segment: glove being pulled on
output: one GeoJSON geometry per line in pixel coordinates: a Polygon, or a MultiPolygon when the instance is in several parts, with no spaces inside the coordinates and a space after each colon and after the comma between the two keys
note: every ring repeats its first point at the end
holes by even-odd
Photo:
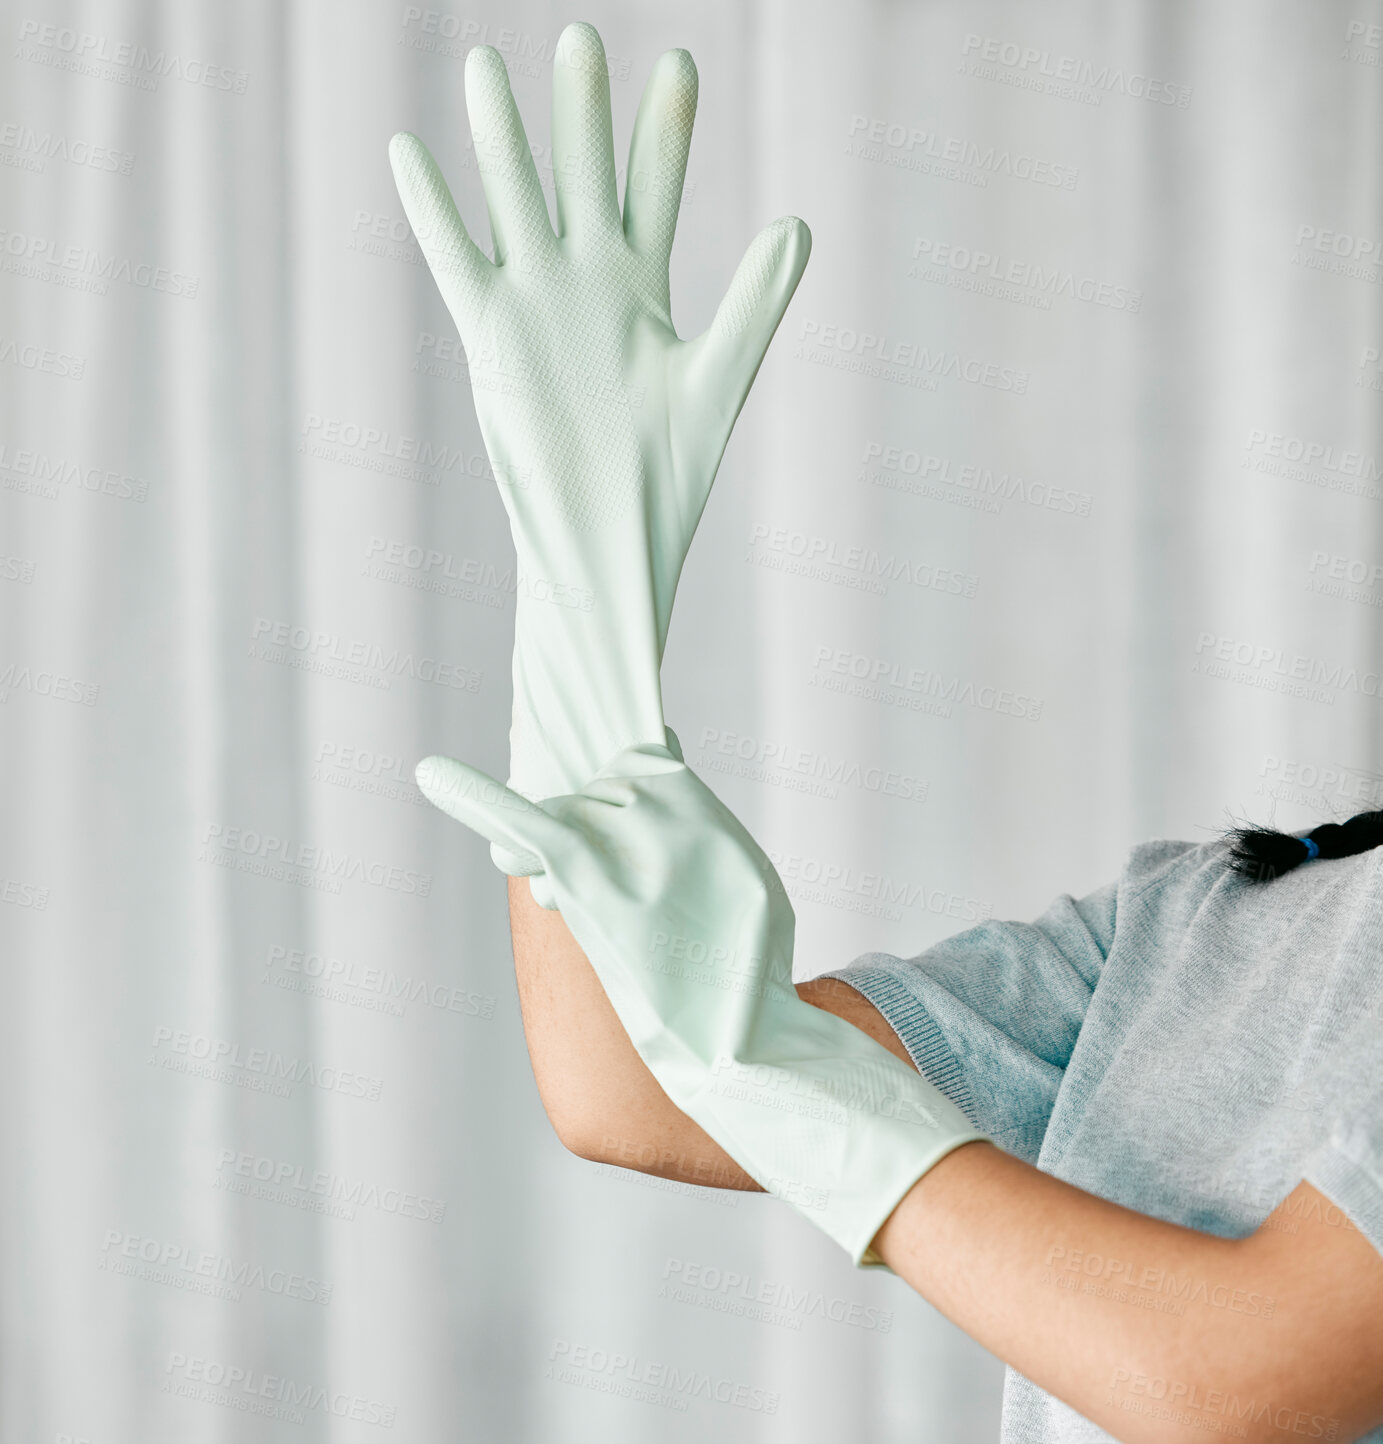
{"type": "Polygon", "coordinates": [[[540,807],[467,765],[441,756],[425,759],[417,769],[418,784],[435,805],[493,842],[534,857],[572,934],[583,948],[632,1043],[671,1100],[706,1131],[752,1177],[844,1246],[855,1264],[883,1264],[870,1250],[872,1237],[914,1182],[956,1146],[982,1138],[955,1105],[913,1069],[853,1025],[798,998],[791,976],[795,916],[774,866],[735,817],[670,748],[651,744],[625,749],[578,794],[547,799],[540,807]]]}

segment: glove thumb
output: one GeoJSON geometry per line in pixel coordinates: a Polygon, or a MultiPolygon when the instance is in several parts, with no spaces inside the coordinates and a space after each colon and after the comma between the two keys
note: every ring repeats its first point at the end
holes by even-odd
{"type": "Polygon", "coordinates": [[[727,435],[746,399],[765,354],[805,269],[811,246],[810,230],[802,220],[789,216],[774,221],[754,238],[744,255],[708,329],[691,344],[699,352],[693,365],[699,376],[732,409],[722,419],[727,435]]]}
{"type": "Polygon", "coordinates": [[[543,809],[479,770],[458,760],[437,754],[423,759],[414,770],[418,786],[431,803],[491,842],[493,848],[502,848],[515,856],[524,874],[545,872],[551,856],[569,829],[543,809]]]}

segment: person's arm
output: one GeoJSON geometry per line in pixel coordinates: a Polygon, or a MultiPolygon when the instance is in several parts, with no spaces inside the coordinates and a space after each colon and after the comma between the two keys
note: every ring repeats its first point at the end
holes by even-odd
{"type": "MultiPolygon", "coordinates": [[[[1304,1182],[1249,1239],[1227,1240],[1139,1215],[1051,1177],[988,1143],[957,1148],[920,1179],[882,1226],[872,1246],[897,1275],[984,1346],[1039,1386],[1128,1444],[1218,1434],[1250,1441],[1302,1437],[1347,1442],[1383,1419],[1383,1258],[1337,1209],[1304,1182]]],[[[538,908],[524,879],[510,880],[510,900],[515,962],[526,1036],[541,1096],[558,1137],[577,1156],[686,1182],[749,1190],[759,1188],[703,1130],[670,1102],[629,1041],[588,961],[558,913],[538,908]]],[[[912,1061],[894,1031],[870,1001],[839,979],[827,978],[796,985],[800,997],[858,1026],[904,1061],[912,1061]]]]}
{"type": "MultiPolygon", "coordinates": [[[[587,958],[558,912],[542,908],[534,901],[526,878],[509,878],[509,901],[514,962],[525,1037],[541,1100],[560,1142],[577,1156],[683,1182],[760,1192],[760,1186],[697,1124],[673,1104],[635,1050],[587,958]]],[[[912,1067],[904,1045],[879,1011],[856,990],[831,978],[797,984],[798,996],[853,1023],[912,1067]]]]}
{"type": "Polygon", "coordinates": [[[972,1143],[955,1150],[917,1182],[882,1227],[872,1245],[894,1272],[977,1341],[1036,1384],[1127,1444],[1222,1435],[1252,1441],[1305,1438],[1353,1441],[1383,1421],[1383,1256],[1321,1193],[1303,1181],[1253,1235],[1236,1241],[1204,1234],[1122,1208],[1060,1181],[986,1143],[972,1143]]]}

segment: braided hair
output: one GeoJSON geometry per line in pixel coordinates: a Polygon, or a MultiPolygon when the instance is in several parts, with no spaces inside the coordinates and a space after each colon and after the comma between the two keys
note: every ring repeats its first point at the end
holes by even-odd
{"type": "Polygon", "coordinates": [[[1358,814],[1343,823],[1328,823],[1317,827],[1303,838],[1269,828],[1249,826],[1233,829],[1227,836],[1230,847],[1229,866],[1233,871],[1253,881],[1268,881],[1314,858],[1338,858],[1364,852],[1383,844],[1383,810],[1358,814]]]}

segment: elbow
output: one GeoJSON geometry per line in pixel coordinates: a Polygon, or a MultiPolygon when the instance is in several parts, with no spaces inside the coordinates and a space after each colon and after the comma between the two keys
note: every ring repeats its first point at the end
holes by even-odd
{"type": "Polygon", "coordinates": [[[609,1100],[590,1090],[588,1077],[573,1067],[542,1066],[548,1061],[535,1058],[533,1071],[539,1099],[550,1127],[565,1150],[579,1158],[595,1162],[608,1162],[604,1150],[607,1141],[609,1100]]]}
{"type": "Polygon", "coordinates": [[[617,1141],[611,1138],[608,1131],[587,1115],[572,1110],[547,1107],[546,1112],[550,1126],[563,1148],[578,1159],[594,1163],[608,1163],[612,1161],[612,1153],[617,1141]]]}
{"type": "Polygon", "coordinates": [[[1323,1439],[1345,1444],[1359,1436],[1347,1429],[1336,1411],[1319,1404],[1302,1408],[1300,1399],[1290,1400],[1281,1375],[1269,1378],[1254,1371],[1244,1371],[1238,1376],[1226,1374],[1181,1382],[1175,1372],[1159,1374],[1131,1370],[1126,1380],[1115,1379],[1128,1393],[1122,1401],[1122,1418],[1103,1418],[1103,1427],[1122,1444],[1154,1444],[1168,1437],[1166,1420],[1178,1418],[1187,1425],[1235,1439],[1242,1444],[1270,1444],[1294,1437],[1323,1439]]]}
{"type": "Polygon", "coordinates": [[[578,1131],[558,1134],[559,1140],[567,1151],[577,1158],[592,1163],[606,1163],[611,1162],[606,1148],[608,1140],[594,1132],[578,1131]]]}
{"type": "Polygon", "coordinates": [[[1287,1357],[1284,1349],[1280,1358],[1264,1358],[1254,1367],[1245,1369],[1235,1383],[1237,1399],[1246,1413],[1244,1438],[1251,1444],[1271,1444],[1292,1436],[1330,1440],[1337,1444],[1349,1444],[1370,1430],[1361,1424],[1347,1387],[1335,1386],[1318,1371],[1311,1378],[1300,1368],[1297,1357],[1287,1357]]]}
{"type": "Polygon", "coordinates": [[[1292,1437],[1323,1439],[1343,1444],[1361,1437],[1362,1430],[1354,1426],[1353,1411],[1320,1376],[1308,1377],[1285,1337],[1259,1349],[1245,1350],[1243,1334],[1225,1329],[1236,1337],[1207,1340],[1200,1368],[1187,1366],[1184,1347],[1146,1372],[1119,1370],[1115,1382],[1125,1393],[1126,1421],[1106,1423],[1115,1437],[1128,1444],[1146,1444],[1164,1438],[1165,1419],[1178,1415],[1198,1428],[1224,1434],[1248,1444],[1275,1444],[1292,1437]]]}

